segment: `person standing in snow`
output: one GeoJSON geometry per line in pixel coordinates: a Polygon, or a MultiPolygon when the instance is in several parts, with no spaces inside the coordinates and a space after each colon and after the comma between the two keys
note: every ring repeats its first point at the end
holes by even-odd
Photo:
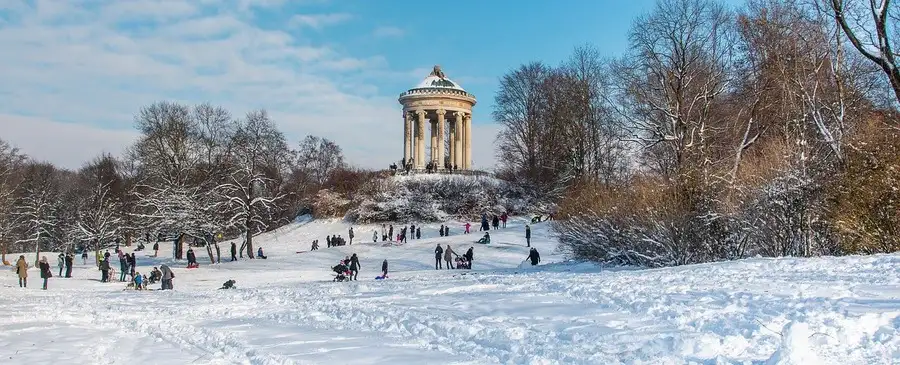
{"type": "Polygon", "coordinates": [[[65,277],[67,278],[71,278],[73,262],[75,257],[71,254],[67,254],[65,258],[65,268],[66,266],[65,277]]]}
{"type": "Polygon", "coordinates": [[[443,248],[442,248],[439,243],[434,250],[435,254],[435,270],[442,269],[441,262],[443,254],[443,248]]]}
{"type": "Polygon", "coordinates": [[[126,257],[128,257],[128,262],[130,271],[130,275],[133,277],[135,276],[136,268],[136,256],[134,252],[132,252],[129,257],[126,253],[126,257]]]}
{"type": "Polygon", "coordinates": [[[101,282],[108,282],[110,281],[109,274],[110,267],[109,260],[105,259],[101,261],[99,269],[100,269],[102,274],[101,278],[101,282]]]}
{"type": "Polygon", "coordinates": [[[454,268],[452,264],[453,260],[453,256],[457,254],[452,250],[450,244],[449,246],[449,243],[444,251],[444,260],[446,263],[446,269],[454,269],[454,268]]]}
{"type": "Polygon", "coordinates": [[[469,234],[470,233],[470,229],[471,225],[469,222],[466,222],[464,228],[465,226],[465,234],[469,234]]]}
{"type": "Polygon", "coordinates": [[[48,284],[48,279],[53,276],[48,262],[46,256],[42,256],[39,262],[40,273],[43,280],[43,285],[42,290],[47,290],[48,284]]]}
{"type": "Polygon", "coordinates": [[[155,242],[153,246],[153,248],[154,252],[153,257],[158,257],[159,246],[159,242],[155,242]]]}
{"type": "Polygon", "coordinates": [[[129,268],[128,266],[128,262],[121,253],[121,250],[120,252],[119,258],[120,266],[120,277],[119,282],[124,282],[125,281],[125,277],[127,273],[129,268]]]}
{"type": "Polygon", "coordinates": [[[387,278],[388,272],[388,261],[385,259],[382,264],[382,276],[383,278],[387,278]]]}
{"type": "Polygon", "coordinates": [[[439,236],[442,237],[444,236],[444,225],[441,225],[439,229],[439,236]]]}
{"type": "Polygon", "coordinates": [[[193,266],[197,265],[196,258],[195,254],[192,248],[189,248],[186,254],[187,259],[188,263],[188,268],[195,267],[193,266]]]}
{"type": "Polygon", "coordinates": [[[81,256],[83,261],[83,265],[86,265],[86,262],[88,258],[88,253],[86,247],[82,249],[83,251],[81,256]]]}
{"type": "Polygon", "coordinates": [[[236,242],[232,242],[231,245],[230,249],[231,257],[231,261],[237,261],[237,256],[236,258],[237,252],[236,242]]]}
{"type": "Polygon", "coordinates": [[[62,276],[64,267],[65,267],[65,256],[63,253],[59,253],[58,258],[58,265],[59,271],[58,276],[62,276]]]}
{"type": "Polygon", "coordinates": [[[474,251],[473,247],[470,247],[464,255],[464,257],[467,261],[468,269],[472,269],[472,264],[474,256],[474,251]]]}
{"type": "Polygon", "coordinates": [[[388,237],[389,239],[393,238],[393,234],[394,228],[393,230],[393,225],[390,225],[388,231],[388,237]]]}
{"type": "Polygon", "coordinates": [[[350,227],[348,233],[348,239],[349,237],[348,245],[352,245],[353,240],[354,236],[354,231],[352,227],[350,227]]]}
{"type": "Polygon", "coordinates": [[[536,248],[531,248],[528,258],[533,266],[538,265],[539,262],[540,264],[540,256],[536,248]]]}
{"type": "Polygon", "coordinates": [[[445,237],[446,237],[450,235],[449,232],[449,225],[448,225],[444,227],[444,233],[443,233],[445,237]]]}
{"type": "Polygon", "coordinates": [[[349,266],[350,276],[350,280],[358,280],[358,274],[361,267],[359,261],[358,257],[356,253],[353,253],[349,260],[350,261],[349,266]]]}
{"type": "Polygon", "coordinates": [[[167,265],[163,264],[159,267],[162,274],[161,281],[161,290],[173,290],[173,286],[172,282],[175,276],[171,269],[167,265]]]}
{"type": "Polygon", "coordinates": [[[502,223],[502,228],[506,228],[506,223],[508,219],[508,215],[505,211],[501,216],[500,219],[502,223]]]}
{"type": "Polygon", "coordinates": [[[416,239],[421,239],[421,227],[417,227],[416,230],[416,239]]]}
{"type": "Polygon", "coordinates": [[[499,229],[499,218],[497,215],[493,215],[492,222],[493,229],[495,230],[499,229]]]}
{"type": "Polygon", "coordinates": [[[16,272],[18,276],[20,288],[27,288],[27,275],[28,265],[25,259],[24,255],[20,255],[20,256],[16,263],[16,272]]]}
{"type": "Polygon", "coordinates": [[[377,243],[378,241],[378,235],[377,231],[373,231],[373,243],[377,243]]]}
{"type": "Polygon", "coordinates": [[[530,244],[531,235],[531,231],[530,226],[526,224],[525,229],[525,240],[526,238],[527,247],[531,247],[530,244]]]}

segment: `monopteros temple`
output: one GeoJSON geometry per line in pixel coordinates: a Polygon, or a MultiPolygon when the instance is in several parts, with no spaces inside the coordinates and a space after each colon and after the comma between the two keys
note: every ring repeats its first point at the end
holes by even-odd
{"type": "Polygon", "coordinates": [[[403,163],[411,165],[411,170],[471,170],[471,127],[472,109],[476,103],[475,97],[460,86],[446,77],[439,66],[435,66],[432,72],[417,86],[401,94],[399,100],[403,107],[404,135],[404,156],[403,163]],[[428,154],[426,156],[426,120],[430,131],[428,154]]]}

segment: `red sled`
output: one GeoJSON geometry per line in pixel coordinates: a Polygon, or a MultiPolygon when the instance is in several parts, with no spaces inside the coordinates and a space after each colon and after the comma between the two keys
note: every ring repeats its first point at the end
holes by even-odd
{"type": "Polygon", "coordinates": [[[199,264],[194,264],[193,265],[189,265],[188,264],[187,269],[194,269],[199,268],[199,264]]]}

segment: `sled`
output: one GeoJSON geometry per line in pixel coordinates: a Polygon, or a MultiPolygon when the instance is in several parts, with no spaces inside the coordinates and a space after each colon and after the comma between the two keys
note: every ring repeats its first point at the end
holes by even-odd
{"type": "Polygon", "coordinates": [[[375,277],[375,280],[383,280],[388,278],[389,277],[379,275],[375,277]]]}
{"type": "Polygon", "coordinates": [[[294,253],[298,254],[307,252],[309,251],[297,251],[294,253]]]}
{"type": "Polygon", "coordinates": [[[196,269],[200,267],[199,264],[197,265],[191,265],[186,267],[186,269],[196,269]]]}

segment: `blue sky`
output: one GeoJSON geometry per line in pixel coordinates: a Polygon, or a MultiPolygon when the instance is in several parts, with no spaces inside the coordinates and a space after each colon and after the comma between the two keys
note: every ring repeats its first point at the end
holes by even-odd
{"type": "Polygon", "coordinates": [[[358,0],[138,0],[128,1],[4,0],[0,5],[0,50],[0,136],[40,159],[75,168],[103,151],[118,154],[135,139],[132,117],[139,108],[155,101],[208,102],[226,107],[238,117],[254,108],[267,108],[294,145],[306,134],[320,135],[339,142],[351,163],[364,166],[382,166],[402,157],[402,126],[397,95],[425,77],[435,63],[480,100],[474,112],[473,160],[477,168],[491,168],[494,163],[493,141],[498,128],[489,119],[498,77],[521,64],[538,59],[554,65],[566,58],[576,46],[591,43],[608,56],[620,55],[627,46],[627,33],[635,17],[653,8],[652,0],[610,1],[485,1],[465,0],[450,2],[399,0],[370,1],[358,0]]]}

